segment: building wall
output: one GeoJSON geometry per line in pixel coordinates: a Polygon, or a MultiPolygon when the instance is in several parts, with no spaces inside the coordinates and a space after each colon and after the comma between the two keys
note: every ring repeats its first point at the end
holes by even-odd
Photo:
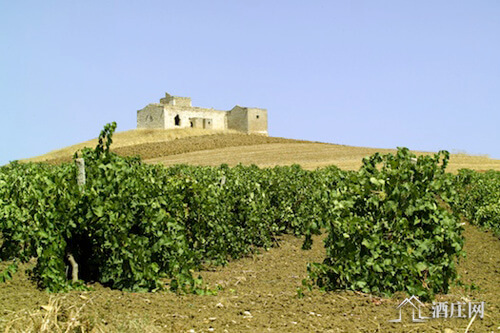
{"type": "Polygon", "coordinates": [[[220,130],[226,129],[226,112],[217,110],[194,107],[173,106],[165,105],[164,115],[165,114],[165,128],[169,129],[176,128],[191,128],[191,123],[190,118],[206,118],[205,125],[204,123],[205,128],[210,128],[220,130]],[[180,125],[176,127],[174,118],[178,115],[180,119],[180,125]]]}
{"type": "Polygon", "coordinates": [[[246,133],[248,130],[248,118],[246,108],[241,107],[239,106],[235,106],[234,108],[227,112],[227,125],[228,129],[232,129],[244,132],[246,133]]]}
{"type": "Polygon", "coordinates": [[[247,108],[248,122],[248,133],[268,135],[268,130],[267,123],[268,125],[267,113],[267,109],[251,108],[247,108]]]}
{"type": "Polygon", "coordinates": [[[203,128],[204,124],[204,118],[200,118],[196,117],[197,118],[190,118],[190,123],[191,121],[192,125],[191,127],[196,128],[203,128]]]}
{"type": "Polygon", "coordinates": [[[213,129],[213,119],[211,118],[203,118],[203,128],[208,129],[213,129]]]}
{"type": "Polygon", "coordinates": [[[247,133],[252,133],[268,135],[267,125],[268,119],[266,109],[240,107],[236,106],[229,111],[221,111],[210,108],[191,107],[191,98],[185,97],[172,96],[166,93],[164,98],[160,99],[160,103],[149,104],[144,109],[137,111],[137,128],[162,128],[166,129],[183,128],[190,128],[192,123],[194,128],[209,128],[218,130],[231,129],[247,133]],[[179,126],[175,124],[175,119],[178,115],[180,122],[179,126]]]}
{"type": "Polygon", "coordinates": [[[267,124],[267,109],[250,108],[235,106],[232,110],[228,112],[228,128],[240,131],[247,133],[268,135],[267,124]]]}
{"type": "Polygon", "coordinates": [[[162,104],[166,104],[176,106],[187,106],[191,107],[192,105],[191,98],[187,97],[185,97],[173,96],[167,93],[165,93],[165,97],[160,99],[160,103],[162,104]]]}
{"type": "Polygon", "coordinates": [[[165,97],[160,99],[160,103],[163,104],[168,104],[172,105],[174,103],[172,103],[174,96],[171,95],[167,93],[165,93],[165,97]]]}
{"type": "Polygon", "coordinates": [[[191,107],[191,98],[187,97],[180,97],[174,96],[171,102],[172,105],[177,106],[186,106],[191,107]]]}
{"type": "Polygon", "coordinates": [[[141,110],[137,111],[137,128],[164,128],[165,124],[164,119],[164,106],[160,104],[150,104],[141,110]]]}

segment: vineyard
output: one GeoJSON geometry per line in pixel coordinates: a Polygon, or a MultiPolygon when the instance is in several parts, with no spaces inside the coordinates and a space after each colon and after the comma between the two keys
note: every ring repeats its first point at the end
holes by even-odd
{"type": "Polygon", "coordinates": [[[302,169],[299,165],[264,168],[244,165],[208,167],[181,165],[170,167],[143,163],[139,157],[122,157],[110,151],[115,124],[108,124],[102,131],[95,149],[83,148],[74,158],[83,158],[85,165],[85,184],[78,184],[78,168],[74,161],[57,165],[14,162],[0,168],[0,236],[1,280],[7,283],[27,265],[35,260],[28,272],[39,288],[51,292],[90,291],[96,283],[108,288],[130,292],[152,292],[166,290],[182,295],[216,295],[226,287],[221,283],[208,283],[199,274],[257,254],[260,250],[281,247],[283,238],[291,237],[300,242],[301,251],[307,252],[315,245],[323,248],[325,257],[303,264],[307,274],[296,286],[295,298],[300,299],[319,291],[346,290],[384,298],[400,293],[419,296],[421,300],[432,301],[438,295],[448,293],[453,286],[462,285],[456,266],[464,257],[464,219],[500,237],[500,172],[491,171],[483,173],[463,169],[456,176],[445,172],[450,157],[447,151],[418,157],[405,148],[384,155],[377,153],[364,159],[359,171],[347,171],[331,166],[312,171],[302,169]]]}

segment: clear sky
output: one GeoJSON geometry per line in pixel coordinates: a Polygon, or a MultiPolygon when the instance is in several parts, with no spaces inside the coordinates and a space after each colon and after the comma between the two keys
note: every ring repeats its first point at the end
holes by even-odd
{"type": "Polygon", "coordinates": [[[383,1],[248,0],[204,1],[14,1],[0,0],[0,165],[13,160],[37,155],[96,137],[107,122],[117,121],[119,131],[136,128],[136,111],[153,102],[157,102],[165,93],[192,98],[193,105],[227,110],[236,105],[267,108],[269,113],[269,134],[275,136],[351,145],[390,148],[406,146],[412,149],[435,151],[442,149],[500,157],[500,0],[458,1],[383,1]]]}

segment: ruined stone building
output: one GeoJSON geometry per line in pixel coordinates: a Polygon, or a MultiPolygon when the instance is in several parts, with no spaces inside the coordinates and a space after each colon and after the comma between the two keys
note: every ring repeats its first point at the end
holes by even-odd
{"type": "Polygon", "coordinates": [[[167,93],[164,98],[160,98],[160,103],[153,103],[148,105],[142,109],[137,111],[137,128],[161,128],[165,129],[184,128],[197,128],[218,129],[222,130],[227,129],[231,129],[247,133],[268,135],[267,114],[267,109],[243,107],[237,105],[228,111],[217,110],[210,108],[193,107],[191,104],[191,98],[173,96],[167,93]]]}

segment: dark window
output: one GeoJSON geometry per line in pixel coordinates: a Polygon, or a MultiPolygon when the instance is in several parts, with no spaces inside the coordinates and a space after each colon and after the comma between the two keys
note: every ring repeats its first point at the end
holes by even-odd
{"type": "Polygon", "coordinates": [[[180,126],[180,119],[179,115],[176,115],[174,119],[175,125],[176,126],[180,126]]]}
{"type": "Polygon", "coordinates": [[[194,127],[194,125],[192,121],[190,123],[190,127],[194,127]]]}
{"type": "Polygon", "coordinates": [[[256,115],[256,118],[259,119],[259,115],[256,115]]]}

